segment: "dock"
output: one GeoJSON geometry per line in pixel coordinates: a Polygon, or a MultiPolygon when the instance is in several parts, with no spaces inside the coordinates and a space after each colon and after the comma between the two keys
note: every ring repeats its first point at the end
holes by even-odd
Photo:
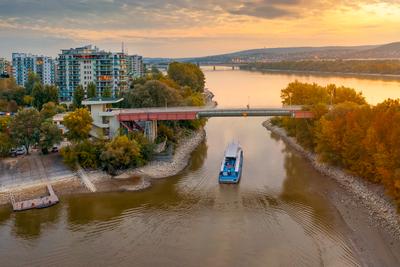
{"type": "Polygon", "coordinates": [[[58,203],[60,201],[59,200],[52,187],[51,184],[47,184],[47,188],[49,195],[44,196],[34,199],[22,201],[15,201],[15,200],[12,194],[10,194],[10,198],[12,206],[14,211],[22,211],[32,209],[39,209],[49,207],[54,205],[58,203]]]}

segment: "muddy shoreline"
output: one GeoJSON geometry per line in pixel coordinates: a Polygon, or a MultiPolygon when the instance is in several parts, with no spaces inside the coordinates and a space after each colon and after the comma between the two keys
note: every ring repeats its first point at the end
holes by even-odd
{"type": "Polygon", "coordinates": [[[333,184],[333,191],[331,187],[324,194],[330,201],[337,210],[347,226],[348,236],[363,261],[363,265],[368,266],[399,266],[400,262],[400,255],[397,254],[400,250],[400,217],[393,202],[385,195],[382,186],[376,185],[365,181],[361,178],[350,175],[341,169],[320,162],[315,154],[305,150],[298,144],[294,138],[288,136],[283,128],[272,125],[268,119],[262,125],[272,133],[277,135],[288,145],[303,157],[307,159],[313,168],[329,179],[329,182],[333,184]]]}
{"type": "MultiPolygon", "coordinates": [[[[166,178],[177,174],[185,168],[189,162],[191,154],[205,138],[205,130],[201,129],[192,133],[188,136],[183,137],[177,146],[171,162],[166,162],[152,161],[141,167],[127,170],[118,175],[113,177],[100,170],[96,170],[85,172],[96,188],[96,192],[138,191],[150,188],[152,179],[157,179],[166,178]]],[[[36,183],[15,185],[9,188],[3,188],[0,192],[0,207],[11,206],[9,196],[11,192],[17,201],[24,200],[44,195],[46,194],[46,181],[39,181],[36,183]]],[[[77,174],[60,180],[47,182],[53,186],[55,193],[59,196],[74,194],[80,194],[93,193],[87,189],[77,174]]]]}

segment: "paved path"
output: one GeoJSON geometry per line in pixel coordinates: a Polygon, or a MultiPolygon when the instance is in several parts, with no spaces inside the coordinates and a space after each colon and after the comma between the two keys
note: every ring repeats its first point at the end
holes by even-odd
{"type": "Polygon", "coordinates": [[[78,165],[77,175],[79,176],[86,187],[86,188],[92,192],[96,192],[97,190],[95,186],[90,180],[85,171],[82,167],[78,165]]]}

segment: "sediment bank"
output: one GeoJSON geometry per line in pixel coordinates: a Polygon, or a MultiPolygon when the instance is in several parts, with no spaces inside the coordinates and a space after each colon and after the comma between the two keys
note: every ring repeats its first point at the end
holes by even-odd
{"type": "Polygon", "coordinates": [[[354,176],[347,173],[342,169],[320,162],[316,154],[306,150],[298,144],[294,138],[287,135],[285,130],[279,127],[272,125],[268,119],[263,124],[264,127],[273,133],[281,137],[283,141],[289,145],[307,159],[315,169],[325,176],[329,177],[338,183],[340,187],[346,190],[356,203],[362,206],[368,213],[370,221],[374,226],[384,228],[387,232],[398,240],[400,240],[400,217],[393,202],[385,195],[382,186],[376,185],[368,182],[359,177],[354,176]]]}
{"type": "Polygon", "coordinates": [[[193,133],[189,136],[183,138],[178,144],[174,154],[171,162],[167,162],[153,161],[142,167],[137,168],[125,171],[125,172],[115,177],[115,179],[126,179],[131,177],[138,176],[143,177],[147,179],[156,179],[169,177],[177,174],[184,169],[187,165],[190,159],[190,155],[200,144],[204,139],[206,134],[204,128],[193,133]]]}
{"type": "MultiPolygon", "coordinates": [[[[137,191],[145,189],[151,186],[151,179],[156,179],[169,177],[177,174],[186,167],[190,159],[191,154],[205,138],[205,130],[201,129],[181,139],[176,148],[175,152],[171,161],[167,162],[152,161],[144,166],[138,168],[130,169],[117,176],[113,177],[109,175],[104,171],[98,170],[86,172],[88,178],[96,187],[98,192],[125,191],[137,191]]],[[[11,192],[17,200],[23,200],[32,198],[45,194],[46,183],[50,183],[58,196],[77,193],[90,193],[77,174],[63,179],[57,180],[38,180],[37,182],[24,184],[17,184],[10,187],[3,188],[0,192],[0,206],[8,205],[10,201],[9,197],[11,192]]]]}

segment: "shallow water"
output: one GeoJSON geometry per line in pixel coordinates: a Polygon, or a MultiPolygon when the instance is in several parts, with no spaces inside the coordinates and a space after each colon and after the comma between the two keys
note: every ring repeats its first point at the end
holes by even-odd
{"type": "MultiPolygon", "coordinates": [[[[0,210],[0,249],[1,265],[30,266],[50,265],[63,266],[107,266],[111,265],[158,266],[354,266],[361,264],[357,252],[347,235],[348,230],[336,210],[326,197],[330,182],[312,169],[308,163],[284,144],[281,140],[264,129],[261,125],[263,118],[211,118],[206,127],[207,138],[193,154],[189,165],[180,175],[156,181],[152,188],[141,192],[103,193],[62,197],[60,204],[49,209],[12,213],[6,208],[0,210]],[[244,166],[242,179],[239,185],[218,185],[217,177],[225,145],[233,139],[239,140],[244,150],[244,166]]],[[[323,77],[309,77],[279,74],[267,74],[239,71],[215,71],[206,70],[207,86],[212,89],[220,106],[246,106],[250,95],[250,106],[279,106],[279,90],[293,79],[321,82],[323,77]]],[[[339,78],[337,84],[367,88],[365,94],[370,101],[382,101],[374,90],[391,92],[399,83],[350,78],[339,78]]]]}

